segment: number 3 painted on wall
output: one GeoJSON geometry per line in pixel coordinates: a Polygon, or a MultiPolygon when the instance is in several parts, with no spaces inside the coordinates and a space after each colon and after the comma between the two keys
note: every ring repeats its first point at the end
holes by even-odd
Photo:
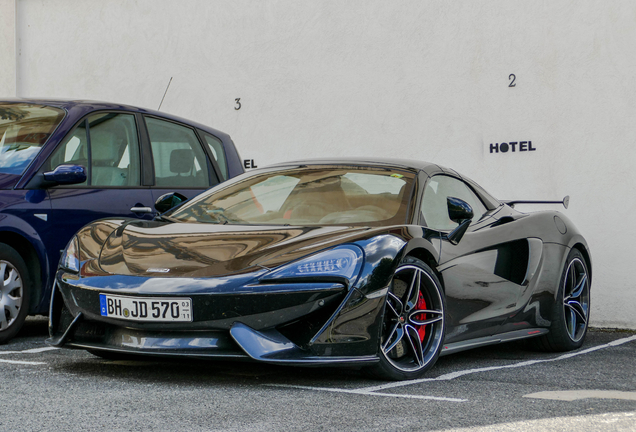
{"type": "Polygon", "coordinates": [[[508,79],[512,81],[509,83],[509,87],[514,87],[516,86],[515,82],[516,78],[515,74],[510,74],[508,79]]]}
{"type": "Polygon", "coordinates": [[[235,100],[237,105],[234,109],[236,110],[240,110],[241,107],[240,98],[236,98],[235,100]]]}

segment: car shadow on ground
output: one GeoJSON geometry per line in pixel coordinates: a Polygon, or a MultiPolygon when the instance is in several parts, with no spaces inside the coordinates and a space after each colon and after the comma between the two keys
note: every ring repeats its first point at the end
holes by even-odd
{"type": "MultiPolygon", "coordinates": [[[[206,360],[182,358],[166,358],[151,356],[127,356],[116,359],[105,359],[82,350],[69,350],[63,349],[51,352],[56,358],[51,367],[59,372],[64,372],[90,376],[100,376],[106,379],[117,379],[128,382],[177,383],[181,385],[205,386],[241,384],[245,385],[269,383],[276,384],[324,386],[335,386],[345,388],[352,388],[376,385],[382,382],[371,377],[359,368],[333,367],[307,367],[274,365],[254,362],[247,360],[206,360]]],[[[559,353],[550,353],[534,350],[530,341],[517,341],[474,349],[448,356],[440,357],[435,366],[424,377],[433,378],[455,371],[478,368],[501,362],[506,363],[548,358],[560,355],[559,353]]],[[[19,334],[19,338],[38,338],[45,339],[48,335],[48,322],[45,317],[29,317],[19,334]]],[[[617,337],[615,333],[592,328],[583,349],[599,343],[605,343],[617,337]]]]}
{"type": "Polygon", "coordinates": [[[17,334],[14,339],[25,338],[42,338],[42,341],[48,337],[48,318],[43,316],[33,316],[27,318],[23,326],[17,334]]]}
{"type": "MultiPolygon", "coordinates": [[[[246,385],[279,384],[347,388],[351,389],[386,383],[370,376],[359,368],[333,367],[306,367],[274,365],[240,360],[228,361],[175,358],[163,358],[151,356],[128,356],[117,359],[105,359],[81,350],[61,350],[60,354],[68,358],[52,367],[62,372],[126,381],[149,382],[157,384],[168,383],[194,387],[237,384],[246,385]]],[[[494,360],[507,362],[522,361],[537,358],[545,358],[546,353],[529,351],[523,342],[514,342],[494,347],[477,349],[454,355],[441,357],[433,368],[424,377],[433,378],[453,371],[481,367],[494,360]]]]}

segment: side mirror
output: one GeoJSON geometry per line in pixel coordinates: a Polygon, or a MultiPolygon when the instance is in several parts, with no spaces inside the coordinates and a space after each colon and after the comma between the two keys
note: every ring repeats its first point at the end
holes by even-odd
{"type": "Polygon", "coordinates": [[[452,197],[447,197],[447,205],[449,217],[452,221],[459,224],[463,221],[467,219],[473,220],[474,215],[473,210],[469,204],[462,200],[458,198],[452,197]]]}
{"type": "Polygon", "coordinates": [[[85,167],[77,165],[64,164],[56,167],[53,171],[45,172],[43,175],[45,181],[61,185],[66,185],[77,184],[85,182],[87,178],[85,167]]]}
{"type": "Polygon", "coordinates": [[[163,213],[180,204],[188,199],[188,198],[181,194],[177,192],[171,192],[160,196],[155,202],[154,206],[159,214],[163,213]]]}
{"type": "Polygon", "coordinates": [[[447,205],[449,217],[452,221],[459,224],[446,238],[453,244],[458,244],[468,228],[474,216],[474,213],[470,205],[461,199],[453,197],[447,197],[447,205]]]}

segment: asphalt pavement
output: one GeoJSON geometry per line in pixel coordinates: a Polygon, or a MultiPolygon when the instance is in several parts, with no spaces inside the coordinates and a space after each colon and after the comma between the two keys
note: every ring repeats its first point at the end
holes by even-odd
{"type": "Polygon", "coordinates": [[[84,351],[53,349],[43,344],[48,332],[46,318],[30,318],[18,338],[0,347],[0,431],[332,431],[408,430],[413,431],[636,431],[636,332],[591,330],[582,349],[568,353],[543,353],[530,350],[523,342],[498,345],[443,357],[423,379],[405,382],[386,382],[370,379],[358,370],[334,368],[305,368],[273,366],[246,362],[211,362],[180,360],[111,361],[102,359],[84,351]]]}

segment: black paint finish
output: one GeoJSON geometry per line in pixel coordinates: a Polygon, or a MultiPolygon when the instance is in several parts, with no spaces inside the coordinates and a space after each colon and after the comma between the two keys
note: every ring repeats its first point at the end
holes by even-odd
{"type": "MultiPolygon", "coordinates": [[[[66,346],[161,355],[243,358],[269,362],[309,364],[340,363],[368,364],[377,360],[386,295],[399,262],[407,256],[419,258],[432,268],[442,283],[447,305],[445,351],[450,353],[475,346],[545,334],[550,325],[555,298],[567,253],[573,248],[581,249],[591,273],[587,243],[567,217],[557,212],[521,213],[504,203],[498,201],[473,182],[448,169],[433,164],[394,160],[303,161],[301,165],[354,165],[397,168],[418,173],[417,188],[409,199],[408,221],[401,225],[370,227],[361,223],[348,226],[262,226],[107,219],[88,225],[78,232],[81,267],[79,275],[60,268],[51,308],[51,344],[66,335],[66,346]],[[487,210],[479,220],[471,222],[458,242],[448,240],[449,232],[435,230],[419,225],[419,208],[427,180],[440,173],[462,180],[479,198],[487,210]],[[99,310],[99,293],[139,296],[190,297],[193,305],[193,323],[145,323],[101,317],[99,310]],[[354,245],[364,253],[359,273],[352,280],[309,276],[274,280],[266,276],[283,265],[341,245],[354,245]],[[67,334],[70,323],[81,314],[80,322],[67,334]],[[168,270],[164,273],[148,272],[156,268],[168,270]]],[[[472,217],[472,210],[453,200],[453,212],[460,219],[472,217]]],[[[275,168],[269,167],[245,174],[250,177],[275,168]]],[[[278,164],[279,167],[297,166],[301,163],[278,164]]],[[[229,187],[244,177],[227,182],[229,187]]]]}

